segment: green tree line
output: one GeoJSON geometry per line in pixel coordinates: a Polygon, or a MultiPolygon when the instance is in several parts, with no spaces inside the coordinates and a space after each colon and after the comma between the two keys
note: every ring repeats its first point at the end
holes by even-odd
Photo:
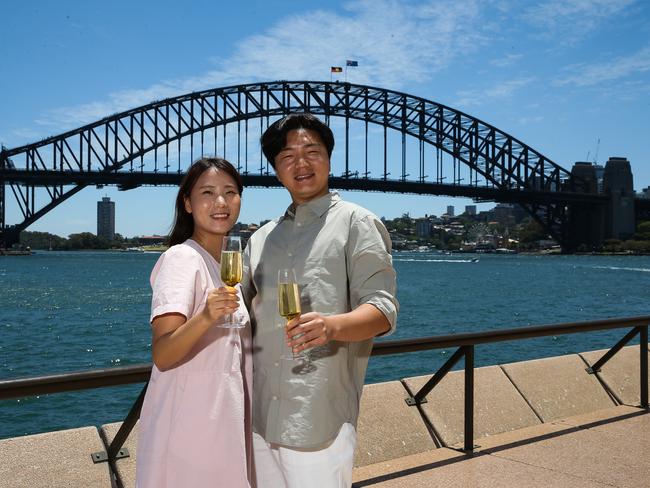
{"type": "Polygon", "coordinates": [[[20,242],[21,246],[30,248],[34,250],[62,250],[103,249],[124,248],[132,246],[137,246],[141,244],[137,237],[128,239],[116,233],[113,240],[108,240],[89,232],[71,234],[66,238],[46,232],[39,232],[23,231],[20,235],[20,242]]]}
{"type": "MultiPolygon", "coordinates": [[[[23,231],[20,235],[20,245],[36,250],[49,250],[116,249],[143,245],[137,237],[125,238],[119,234],[115,234],[115,238],[110,241],[89,232],[71,234],[66,238],[46,232],[39,232],[23,231]]],[[[440,230],[434,231],[433,235],[425,239],[419,238],[415,235],[415,220],[405,213],[402,217],[384,221],[389,231],[393,231],[408,241],[423,243],[435,246],[439,249],[458,249],[463,239],[467,237],[467,232],[462,236],[453,235],[440,230]]],[[[642,221],[637,226],[636,232],[632,238],[624,241],[611,239],[604,242],[601,252],[619,252],[650,253],[650,221],[642,221]]],[[[511,229],[500,226],[496,230],[500,233],[508,232],[511,237],[518,239],[520,249],[533,250],[535,242],[548,237],[544,229],[536,222],[530,218],[511,229]]],[[[466,232],[473,224],[472,219],[456,218],[463,222],[466,232]]]]}

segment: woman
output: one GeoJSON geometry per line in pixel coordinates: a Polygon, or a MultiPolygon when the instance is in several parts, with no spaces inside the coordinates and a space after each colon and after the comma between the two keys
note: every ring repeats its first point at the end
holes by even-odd
{"type": "Polygon", "coordinates": [[[251,487],[251,466],[250,391],[252,382],[250,321],[238,289],[226,287],[220,279],[220,256],[222,240],[236,222],[240,211],[242,187],[240,176],[231,164],[221,158],[203,158],[192,164],[183,180],[177,196],[175,221],[170,237],[170,247],[159,259],[153,269],[150,281],[153,289],[151,314],[153,370],[141,413],[137,459],[136,484],[137,488],[205,487],[251,487]],[[247,325],[242,329],[218,328],[217,323],[230,313],[247,325]]]}

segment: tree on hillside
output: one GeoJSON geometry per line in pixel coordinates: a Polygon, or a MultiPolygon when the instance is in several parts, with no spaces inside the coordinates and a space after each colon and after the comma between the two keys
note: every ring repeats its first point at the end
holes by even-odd
{"type": "Polygon", "coordinates": [[[538,223],[532,219],[523,224],[519,232],[519,239],[521,243],[531,243],[540,240],[548,238],[546,230],[538,223]]]}
{"type": "Polygon", "coordinates": [[[635,237],[634,235],[635,240],[640,240],[644,241],[646,240],[650,240],[650,221],[642,221],[637,225],[636,232],[635,237]]]}
{"type": "Polygon", "coordinates": [[[89,232],[85,232],[81,233],[68,235],[67,249],[75,250],[78,249],[106,249],[110,248],[110,242],[104,238],[95,235],[89,232]]]}
{"type": "Polygon", "coordinates": [[[56,250],[65,248],[66,239],[62,237],[47,232],[27,231],[22,231],[20,234],[20,243],[22,246],[29,247],[34,250],[46,250],[51,249],[56,250]]]}

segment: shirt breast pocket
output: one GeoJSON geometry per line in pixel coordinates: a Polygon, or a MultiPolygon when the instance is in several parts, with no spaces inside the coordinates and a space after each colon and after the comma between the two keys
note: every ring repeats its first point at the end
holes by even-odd
{"type": "Polygon", "coordinates": [[[342,252],[340,256],[330,254],[316,258],[310,258],[305,261],[305,265],[301,290],[301,302],[303,313],[313,311],[328,315],[347,311],[348,305],[348,288],[345,257],[342,252]]]}

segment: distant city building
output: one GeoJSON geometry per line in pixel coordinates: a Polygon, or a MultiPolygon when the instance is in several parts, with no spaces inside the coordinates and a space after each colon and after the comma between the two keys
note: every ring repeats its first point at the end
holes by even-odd
{"type": "Polygon", "coordinates": [[[500,224],[505,225],[511,225],[515,223],[515,219],[513,209],[514,206],[511,204],[497,204],[494,210],[494,217],[496,221],[500,224]]]}
{"type": "Polygon", "coordinates": [[[102,200],[97,202],[97,236],[102,237],[110,241],[114,239],[115,233],[115,202],[111,202],[110,197],[103,197],[102,200]]]}
{"type": "Polygon", "coordinates": [[[642,198],[646,199],[650,199],[650,186],[643,189],[642,190],[639,196],[642,198]]]}
{"type": "Polygon", "coordinates": [[[526,211],[518,204],[505,204],[497,204],[492,210],[492,215],[486,214],[489,221],[490,220],[494,220],[500,224],[509,226],[520,223],[527,215],[526,211]]]}
{"type": "Polygon", "coordinates": [[[452,234],[453,235],[462,236],[465,232],[463,223],[459,221],[450,221],[447,226],[447,227],[446,231],[452,234]]]}
{"type": "Polygon", "coordinates": [[[433,222],[428,218],[424,218],[416,220],[416,235],[419,237],[428,237],[432,235],[433,227],[433,222]]]}
{"type": "Polygon", "coordinates": [[[494,219],[494,209],[492,209],[488,210],[480,211],[477,216],[478,220],[482,222],[486,222],[493,221],[494,219]]]}
{"type": "Polygon", "coordinates": [[[476,216],[477,214],[477,206],[475,205],[466,205],[465,208],[465,214],[469,216],[476,216]]]}
{"type": "Polygon", "coordinates": [[[448,205],[447,208],[446,214],[450,217],[454,217],[455,215],[455,209],[453,205],[448,205]]]}

